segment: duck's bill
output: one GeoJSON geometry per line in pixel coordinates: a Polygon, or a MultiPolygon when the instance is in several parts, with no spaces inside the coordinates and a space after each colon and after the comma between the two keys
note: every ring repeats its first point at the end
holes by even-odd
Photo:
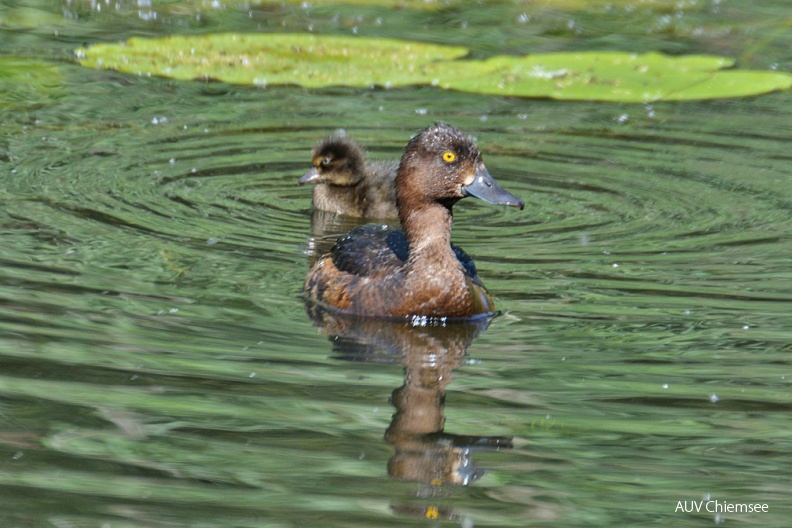
{"type": "Polygon", "coordinates": [[[477,167],[474,182],[461,188],[465,196],[472,196],[483,200],[491,204],[518,207],[521,211],[524,207],[524,202],[501,187],[488,172],[485,166],[482,164],[477,167]]]}
{"type": "Polygon", "coordinates": [[[316,167],[313,167],[301,177],[297,180],[299,185],[303,185],[314,182],[318,181],[321,177],[316,167]]]}

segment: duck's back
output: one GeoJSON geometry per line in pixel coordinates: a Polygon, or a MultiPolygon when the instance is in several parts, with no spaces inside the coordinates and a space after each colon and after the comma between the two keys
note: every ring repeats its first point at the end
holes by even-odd
{"type": "MultiPolygon", "coordinates": [[[[340,271],[361,277],[382,277],[394,273],[402,268],[409,258],[409,250],[406,236],[403,230],[384,225],[373,225],[369,224],[355,228],[346,235],[338,240],[331,251],[331,257],[334,265],[340,271]]],[[[471,257],[460,248],[452,244],[451,246],[466,275],[475,283],[480,284],[475,264],[471,257]]]]}
{"type": "Polygon", "coordinates": [[[363,209],[362,216],[369,218],[396,218],[398,214],[396,207],[395,178],[398,162],[382,161],[369,161],[366,165],[366,174],[360,185],[361,204],[363,209]]]}

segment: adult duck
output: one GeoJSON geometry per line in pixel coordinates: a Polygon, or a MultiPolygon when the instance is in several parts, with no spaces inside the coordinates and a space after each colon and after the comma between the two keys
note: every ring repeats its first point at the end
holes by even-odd
{"type": "Polygon", "coordinates": [[[492,297],[479,279],[472,261],[467,266],[450,245],[453,205],[462,198],[472,196],[493,204],[524,208],[524,203],[498,185],[485,167],[480,151],[474,141],[456,128],[444,123],[436,123],[412,138],[406,147],[398,167],[395,183],[398,215],[405,234],[385,226],[364,226],[353,230],[338,241],[331,251],[316,262],[306,277],[304,290],[307,300],[331,311],[360,316],[440,318],[466,318],[491,315],[495,310],[492,297]],[[405,249],[398,240],[406,241],[405,249]]]}

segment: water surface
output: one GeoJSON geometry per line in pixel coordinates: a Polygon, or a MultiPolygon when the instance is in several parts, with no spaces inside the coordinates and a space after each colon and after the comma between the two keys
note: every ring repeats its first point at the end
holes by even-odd
{"type": "Polygon", "coordinates": [[[738,58],[740,68],[792,69],[792,37],[781,25],[787,11],[770,1],[743,8],[728,2],[681,3],[676,9],[599,7],[576,13],[542,4],[461,2],[437,11],[267,4],[215,9],[201,5],[35,1],[0,5],[0,55],[39,60],[58,73],[54,80],[14,84],[2,106],[0,217],[0,524],[11,527],[266,526],[498,526],[789,525],[792,457],[790,339],[792,335],[790,93],[703,103],[629,105],[510,99],[421,88],[382,90],[260,88],[181,82],[81,69],[71,54],[77,46],[129,37],[219,31],[307,31],[407,38],[470,46],[476,55],[583,49],[716,53],[738,58]],[[490,171],[504,187],[527,202],[525,212],[463,200],[455,209],[454,241],[472,255],[502,314],[483,328],[445,330],[314,324],[302,304],[301,287],[312,253],[310,192],[295,181],[308,167],[311,146],[323,136],[341,127],[378,159],[395,159],[412,134],[436,120],[445,120],[476,136],[490,171]],[[732,503],[767,503],[768,514],[675,513],[678,502],[706,498],[732,503]]]}

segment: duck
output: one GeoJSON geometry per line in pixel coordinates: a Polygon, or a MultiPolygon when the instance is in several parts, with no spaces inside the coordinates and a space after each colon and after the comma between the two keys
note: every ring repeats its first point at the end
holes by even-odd
{"type": "Polygon", "coordinates": [[[398,161],[377,161],[367,160],[361,147],[340,131],[320,141],[312,150],[312,168],[297,180],[299,185],[314,184],[312,200],[314,209],[357,218],[396,218],[398,214],[396,209],[395,180],[398,161]]]}
{"type": "Polygon", "coordinates": [[[333,313],[366,317],[405,318],[418,323],[452,319],[466,320],[495,315],[494,302],[470,258],[469,264],[452,248],[450,241],[454,204],[466,197],[474,197],[491,204],[524,208],[524,202],[501,187],[488,171],[476,142],[451,124],[438,122],[421,131],[408,142],[399,163],[395,180],[397,210],[402,230],[387,226],[370,224],[358,227],[339,239],[331,251],[318,259],[309,271],[304,284],[304,295],[307,302],[333,313]]]}

